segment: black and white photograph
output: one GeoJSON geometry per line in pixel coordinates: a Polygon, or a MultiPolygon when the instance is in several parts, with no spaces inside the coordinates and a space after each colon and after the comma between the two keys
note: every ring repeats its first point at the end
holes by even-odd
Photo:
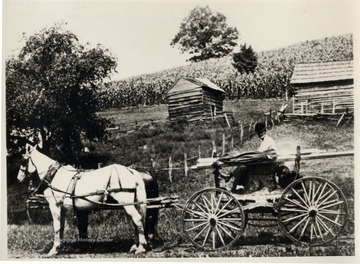
{"type": "Polygon", "coordinates": [[[169,0],[3,0],[2,5],[2,59],[1,200],[1,260],[90,260],[213,262],[277,262],[356,263],[357,248],[356,233],[356,182],[357,93],[355,86],[358,3],[354,0],[213,0],[191,1],[169,0]]]}

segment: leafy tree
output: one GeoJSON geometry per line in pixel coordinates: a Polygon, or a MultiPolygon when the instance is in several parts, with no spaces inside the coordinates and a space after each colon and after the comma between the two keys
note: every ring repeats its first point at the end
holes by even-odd
{"type": "Polygon", "coordinates": [[[234,63],[232,65],[236,68],[238,72],[242,74],[245,73],[253,73],[255,70],[258,64],[257,60],[257,56],[255,52],[253,50],[251,46],[251,44],[247,49],[246,44],[240,46],[240,52],[236,53],[233,54],[233,59],[234,63]]]}
{"type": "Polygon", "coordinates": [[[14,144],[10,135],[24,136],[24,134],[37,138],[38,133],[42,141],[44,152],[56,149],[62,154],[65,161],[74,158],[76,152],[82,149],[82,140],[95,140],[101,138],[104,134],[104,129],[107,121],[95,115],[99,108],[96,98],[96,94],[102,82],[117,66],[116,60],[108,50],[99,45],[95,48],[85,47],[79,43],[76,35],[63,29],[61,25],[56,24],[39,32],[28,38],[24,46],[17,57],[14,56],[6,60],[6,114],[8,142],[8,151],[14,150],[14,144]]]}
{"type": "MultiPolygon", "coordinates": [[[[255,70],[257,66],[257,56],[250,46],[247,49],[246,44],[240,46],[240,52],[236,53],[233,54],[233,61],[232,65],[235,67],[240,74],[247,73],[245,74],[253,73],[255,70]]],[[[238,88],[237,98],[240,99],[241,93],[241,85],[239,85],[238,88]]],[[[247,89],[246,85],[245,87],[244,85],[244,89],[247,89]]],[[[246,90],[245,93],[246,95],[246,90]]]]}
{"type": "Polygon", "coordinates": [[[174,47],[177,43],[182,53],[187,52],[194,55],[188,61],[195,62],[206,60],[212,58],[217,58],[225,56],[232,52],[232,51],[237,44],[236,42],[239,34],[235,27],[229,27],[226,22],[226,18],[223,14],[216,12],[212,12],[208,6],[206,7],[197,7],[190,11],[189,16],[184,19],[180,26],[180,30],[175,36],[170,45],[174,47]]]}

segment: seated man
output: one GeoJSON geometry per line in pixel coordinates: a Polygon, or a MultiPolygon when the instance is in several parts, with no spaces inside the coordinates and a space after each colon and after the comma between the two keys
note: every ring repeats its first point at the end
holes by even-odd
{"type": "MultiPolygon", "coordinates": [[[[277,156],[277,148],[275,142],[271,137],[267,135],[266,130],[266,126],[264,122],[259,122],[255,124],[255,131],[258,136],[261,140],[260,146],[256,151],[264,155],[265,155],[266,159],[275,160],[277,156]]],[[[233,186],[231,191],[234,193],[242,193],[245,191],[245,187],[248,185],[249,179],[248,174],[249,176],[249,166],[241,165],[236,168],[232,173],[235,179],[234,178],[233,186]]],[[[251,169],[255,169],[257,173],[264,173],[264,174],[268,173],[269,169],[271,170],[271,165],[267,164],[262,165],[258,164],[251,169]]],[[[250,189],[257,189],[261,189],[261,185],[250,189]]]]}

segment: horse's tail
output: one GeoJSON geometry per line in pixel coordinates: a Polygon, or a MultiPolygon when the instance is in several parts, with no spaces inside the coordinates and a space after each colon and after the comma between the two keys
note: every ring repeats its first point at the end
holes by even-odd
{"type": "MultiPolygon", "coordinates": [[[[158,220],[159,212],[159,208],[147,208],[147,206],[143,206],[140,208],[142,216],[145,221],[144,226],[145,230],[145,237],[151,240],[147,242],[152,242],[155,238],[161,240],[158,236],[157,231],[158,220]]],[[[147,171],[142,171],[137,169],[136,172],[141,178],[141,183],[138,187],[141,192],[144,185],[146,193],[146,198],[155,198],[159,197],[159,188],[157,180],[147,171]]]]}
{"type": "MultiPolygon", "coordinates": [[[[157,228],[158,224],[159,209],[157,208],[147,208],[146,216],[145,221],[145,235],[148,240],[148,242],[152,243],[155,238],[158,238],[157,228]]],[[[140,172],[141,175],[143,180],[144,180],[147,198],[155,198],[159,197],[159,188],[158,184],[157,179],[152,176],[149,172],[145,171],[144,172],[140,172]]]]}

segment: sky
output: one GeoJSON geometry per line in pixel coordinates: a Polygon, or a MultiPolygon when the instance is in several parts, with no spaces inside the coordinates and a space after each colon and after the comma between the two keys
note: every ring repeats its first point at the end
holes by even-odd
{"type": "Polygon", "coordinates": [[[179,30],[181,22],[188,16],[190,11],[197,6],[208,6],[214,11],[220,12],[226,16],[228,25],[237,28],[240,34],[238,44],[249,44],[256,52],[274,49],[304,41],[345,34],[354,33],[355,27],[356,1],[344,0],[279,0],[197,1],[180,1],[170,0],[166,1],[84,0],[3,0],[3,55],[5,59],[18,53],[19,49],[24,46],[23,33],[30,36],[38,32],[43,28],[52,26],[56,23],[66,22],[65,29],[74,33],[82,44],[89,42],[94,48],[98,43],[109,49],[118,60],[117,73],[111,74],[111,79],[115,80],[131,76],[158,71],[187,64],[188,54],[182,54],[178,48],[169,46],[171,41],[179,30]]]}

